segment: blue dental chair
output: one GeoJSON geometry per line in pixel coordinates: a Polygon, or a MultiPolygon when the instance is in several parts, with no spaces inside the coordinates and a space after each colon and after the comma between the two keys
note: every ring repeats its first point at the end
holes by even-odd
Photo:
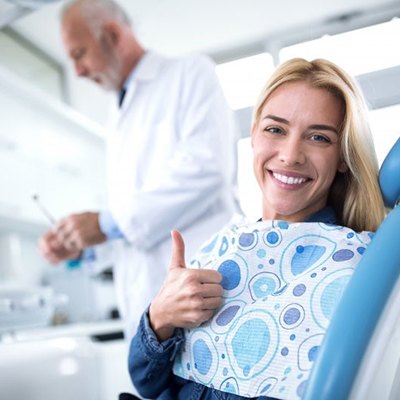
{"type": "Polygon", "coordinates": [[[400,400],[400,188],[400,137],[387,156],[380,170],[379,180],[386,207],[392,208],[376,233],[344,292],[329,326],[312,371],[303,400],[400,400]]]}

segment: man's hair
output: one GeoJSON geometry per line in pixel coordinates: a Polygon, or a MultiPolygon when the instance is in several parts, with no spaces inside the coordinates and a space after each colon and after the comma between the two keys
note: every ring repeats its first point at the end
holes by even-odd
{"type": "Polygon", "coordinates": [[[109,21],[115,21],[120,24],[129,28],[131,27],[131,19],[123,8],[114,0],[71,0],[62,8],[61,17],[63,19],[70,9],[77,7],[79,10],[82,16],[88,23],[88,24],[93,30],[95,34],[100,35],[103,24],[109,21]]]}
{"type": "Polygon", "coordinates": [[[354,79],[332,62],[321,59],[310,61],[299,58],[294,58],[280,65],[272,75],[264,87],[254,110],[252,126],[257,126],[260,121],[262,111],[272,92],[285,83],[304,81],[312,87],[323,89],[330,92],[342,102],[344,110],[344,118],[340,129],[341,157],[348,167],[346,172],[337,174],[330,191],[328,202],[335,210],[340,223],[357,231],[366,230],[376,230],[384,217],[385,211],[378,183],[378,165],[367,115],[367,108],[362,93],[354,79]]]}

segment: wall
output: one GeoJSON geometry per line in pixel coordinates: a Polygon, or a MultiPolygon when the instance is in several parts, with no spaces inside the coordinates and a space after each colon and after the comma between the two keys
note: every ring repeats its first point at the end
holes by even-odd
{"type": "Polygon", "coordinates": [[[22,81],[6,70],[0,69],[0,204],[0,281],[15,280],[27,284],[40,284],[43,272],[48,266],[38,254],[36,244],[38,236],[49,228],[50,224],[32,200],[32,195],[37,194],[56,220],[72,212],[101,209],[105,206],[104,171],[105,154],[101,128],[66,106],[22,81]]]}

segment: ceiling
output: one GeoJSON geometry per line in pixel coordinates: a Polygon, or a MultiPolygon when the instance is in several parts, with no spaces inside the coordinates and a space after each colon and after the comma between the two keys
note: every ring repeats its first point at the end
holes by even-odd
{"type": "MultiPolygon", "coordinates": [[[[137,35],[144,45],[167,54],[175,54],[198,51],[217,56],[227,52],[233,54],[251,47],[267,45],[268,39],[280,33],[298,28],[306,32],[329,22],[339,22],[347,25],[351,20],[351,16],[359,18],[382,13],[396,14],[400,8],[400,0],[329,0],[325,1],[317,0],[282,0],[278,1],[262,0],[145,0],[118,0],[132,17],[137,35]]],[[[62,48],[59,30],[59,11],[64,1],[50,0],[13,0],[26,3],[43,5],[38,9],[23,16],[9,25],[16,30],[54,58],[62,62],[66,61],[62,48]]],[[[9,0],[0,0],[0,14],[4,14],[2,7],[9,7],[9,0]]]]}
{"type": "MultiPolygon", "coordinates": [[[[261,0],[117,0],[127,11],[132,18],[136,35],[144,46],[168,55],[174,55],[191,52],[201,52],[212,56],[217,62],[241,57],[270,50],[273,54],[274,47],[320,36],[325,33],[333,33],[388,20],[392,17],[400,15],[400,0],[302,0],[281,0],[277,1],[261,0]]],[[[106,121],[107,108],[112,98],[91,82],[76,78],[71,64],[64,53],[61,39],[59,23],[60,10],[65,0],[0,0],[0,28],[7,19],[11,28],[57,61],[65,68],[67,100],[75,109],[102,124],[106,121]]]]}

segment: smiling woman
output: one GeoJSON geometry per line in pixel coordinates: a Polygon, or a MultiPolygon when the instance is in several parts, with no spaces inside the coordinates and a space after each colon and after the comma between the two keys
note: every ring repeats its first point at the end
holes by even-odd
{"type": "Polygon", "coordinates": [[[325,60],[292,59],[278,67],[262,91],[255,109],[251,132],[254,172],[262,193],[263,212],[256,224],[244,218],[234,220],[206,243],[190,263],[191,269],[186,268],[183,239],[176,230],[172,233],[173,247],[169,273],[163,286],[143,317],[138,331],[131,343],[130,372],[133,383],[144,397],[159,399],[220,399],[223,391],[226,399],[260,398],[265,399],[300,399],[304,394],[309,374],[328,326],[342,293],[371,240],[371,231],[376,230],[384,216],[384,208],[378,185],[378,168],[363,98],[352,78],[337,66],[325,60]]]}
{"type": "MultiPolygon", "coordinates": [[[[312,211],[321,208],[321,204],[328,205],[334,208],[339,222],[356,230],[376,230],[384,215],[384,210],[377,179],[378,167],[370,128],[368,124],[367,111],[364,100],[354,80],[344,71],[332,63],[325,60],[316,60],[309,62],[299,58],[295,58],[281,65],[270,78],[261,94],[254,111],[252,127],[252,138],[256,177],[265,197],[266,193],[263,186],[267,180],[260,181],[261,176],[266,175],[282,190],[290,188],[273,172],[283,176],[301,177],[307,180],[297,187],[307,189],[306,197],[301,200],[310,205],[312,211]],[[260,167],[256,165],[260,158],[258,145],[262,146],[264,140],[268,140],[268,145],[276,149],[280,146],[279,154],[260,167]],[[297,172],[293,175],[288,175],[287,171],[297,172]],[[277,145],[285,141],[284,147],[277,145]],[[260,139],[259,130],[264,132],[260,139]],[[305,176],[298,174],[300,169],[305,176]],[[283,185],[278,186],[277,180],[283,185]],[[266,169],[267,173],[261,172],[266,169]]],[[[287,210],[284,218],[293,221],[298,221],[311,214],[306,212],[297,217],[290,218],[287,210]]],[[[268,204],[263,200],[264,207],[268,204]]]]}
{"type": "Polygon", "coordinates": [[[261,111],[260,119],[252,128],[252,145],[254,149],[254,165],[256,177],[263,194],[263,219],[285,219],[289,221],[301,221],[326,205],[330,188],[337,172],[345,172],[347,165],[341,160],[339,134],[340,124],[343,119],[342,102],[332,94],[323,89],[314,88],[306,82],[284,83],[274,91],[261,111]]]}

